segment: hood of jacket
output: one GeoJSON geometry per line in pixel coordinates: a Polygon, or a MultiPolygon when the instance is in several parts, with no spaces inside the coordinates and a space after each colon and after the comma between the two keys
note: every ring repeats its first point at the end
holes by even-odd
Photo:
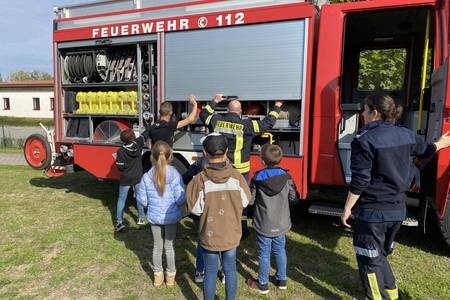
{"type": "Polygon", "coordinates": [[[255,185],[268,196],[273,196],[281,192],[281,190],[285,187],[288,180],[289,180],[289,176],[285,169],[278,168],[267,168],[260,171],[255,174],[254,181],[255,185]]]}
{"type": "Polygon", "coordinates": [[[123,145],[122,147],[124,150],[125,155],[132,158],[136,157],[141,154],[139,152],[139,148],[136,142],[133,142],[127,145],[123,145]]]}
{"type": "Polygon", "coordinates": [[[232,173],[232,167],[230,163],[226,162],[223,167],[219,167],[220,164],[206,164],[204,168],[204,174],[207,178],[215,183],[224,183],[231,177],[232,173]]]}

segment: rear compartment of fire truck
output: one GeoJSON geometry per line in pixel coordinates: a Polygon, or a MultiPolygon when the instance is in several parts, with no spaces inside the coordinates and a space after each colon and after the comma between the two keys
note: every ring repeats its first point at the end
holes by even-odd
{"type": "MultiPolygon", "coordinates": [[[[61,76],[62,112],[62,146],[62,157],[66,157],[71,148],[74,166],[88,171],[98,177],[109,178],[117,176],[117,172],[113,170],[111,155],[120,144],[120,132],[126,128],[133,128],[136,133],[141,132],[156,119],[160,103],[167,100],[173,104],[175,117],[185,118],[190,111],[187,99],[190,94],[195,94],[201,107],[211,100],[216,93],[238,97],[242,100],[243,118],[262,119],[269,113],[277,99],[285,101],[281,115],[275,126],[262,137],[255,138],[252,148],[253,153],[257,155],[260,145],[271,141],[280,145],[286,157],[296,159],[289,161],[290,167],[296,170],[299,181],[305,168],[301,162],[303,154],[303,136],[304,120],[302,116],[305,108],[307,57],[309,23],[307,19],[294,20],[197,30],[169,32],[143,35],[58,43],[57,55],[57,67],[61,76]],[[107,165],[112,171],[99,170],[107,165]]],[[[178,169],[182,172],[203,152],[200,138],[208,132],[199,119],[195,123],[176,132],[174,146],[178,169]]],[[[217,108],[218,113],[226,113],[227,102],[223,102],[217,108]]],[[[149,153],[145,153],[143,159],[147,163],[149,153]]],[[[186,7],[186,14],[192,13],[186,7]]]]}
{"type": "MultiPolygon", "coordinates": [[[[421,136],[424,140],[431,141],[440,136],[439,118],[442,114],[444,86],[443,78],[446,67],[434,70],[435,25],[434,10],[423,7],[418,8],[396,9],[350,13],[345,20],[340,106],[342,117],[338,130],[338,150],[346,183],[351,182],[350,158],[351,143],[357,131],[363,126],[362,110],[364,109],[364,98],[370,94],[381,93],[390,95],[403,111],[398,123],[409,128],[421,136]]],[[[435,170],[431,163],[421,171],[412,162],[411,183],[411,191],[408,196],[408,218],[403,225],[416,226],[426,218],[427,203],[423,196],[423,191],[432,194],[435,183],[425,178],[435,178],[435,170]]]]}

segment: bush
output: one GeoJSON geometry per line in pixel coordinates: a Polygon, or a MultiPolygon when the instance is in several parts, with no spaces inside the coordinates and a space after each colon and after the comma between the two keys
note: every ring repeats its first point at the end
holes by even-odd
{"type": "Polygon", "coordinates": [[[17,126],[24,127],[31,126],[29,127],[39,126],[39,122],[40,123],[48,127],[52,127],[53,125],[53,119],[45,118],[24,118],[12,117],[0,116],[0,125],[11,126],[17,126]]]}

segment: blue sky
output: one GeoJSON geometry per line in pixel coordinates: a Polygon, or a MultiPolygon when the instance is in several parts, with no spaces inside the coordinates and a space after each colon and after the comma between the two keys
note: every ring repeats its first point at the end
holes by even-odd
{"type": "Polygon", "coordinates": [[[9,73],[20,69],[30,71],[35,69],[53,74],[52,63],[52,24],[54,17],[53,10],[53,6],[62,6],[77,3],[92,2],[92,0],[72,0],[68,1],[58,0],[21,0],[11,1],[1,0],[2,6],[0,13],[0,73],[4,79],[9,73]]]}

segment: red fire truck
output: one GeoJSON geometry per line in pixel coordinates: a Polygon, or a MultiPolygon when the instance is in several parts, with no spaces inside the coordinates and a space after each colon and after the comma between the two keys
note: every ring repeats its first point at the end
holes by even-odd
{"type": "MultiPolygon", "coordinates": [[[[285,154],[282,165],[292,173],[302,199],[307,199],[309,191],[343,190],[350,181],[350,144],[358,129],[363,125],[360,116],[363,98],[378,91],[389,94],[404,110],[401,123],[431,141],[450,129],[449,57],[449,0],[380,0],[323,5],[320,9],[312,3],[295,0],[117,0],[55,8],[53,42],[55,99],[54,108],[54,130],[49,130],[46,137],[35,135],[29,137],[25,146],[25,156],[31,167],[44,170],[49,176],[58,176],[76,170],[85,170],[99,178],[118,178],[113,155],[120,145],[118,135],[125,128],[132,128],[138,133],[157,118],[158,108],[163,101],[171,101],[178,117],[189,113],[188,95],[195,94],[201,102],[209,101],[217,92],[239,96],[243,105],[243,118],[263,118],[276,100],[284,100],[283,115],[268,133],[254,139],[252,149],[256,152],[261,144],[271,141],[281,146],[285,154]],[[397,73],[393,77],[388,68],[393,64],[397,73]]],[[[450,245],[450,208],[448,202],[450,171],[450,150],[443,150],[411,175],[412,188],[409,197],[412,211],[423,221],[429,208],[435,213],[444,238],[450,245]]],[[[182,171],[201,154],[200,138],[205,134],[206,128],[198,121],[175,135],[175,165],[182,171]]],[[[310,212],[339,215],[336,204],[311,203],[310,212]]],[[[252,171],[261,167],[256,155],[251,158],[252,171]]],[[[148,152],[143,155],[144,162],[148,162],[148,152]]],[[[218,111],[225,111],[225,107],[218,106],[218,111]]]]}

